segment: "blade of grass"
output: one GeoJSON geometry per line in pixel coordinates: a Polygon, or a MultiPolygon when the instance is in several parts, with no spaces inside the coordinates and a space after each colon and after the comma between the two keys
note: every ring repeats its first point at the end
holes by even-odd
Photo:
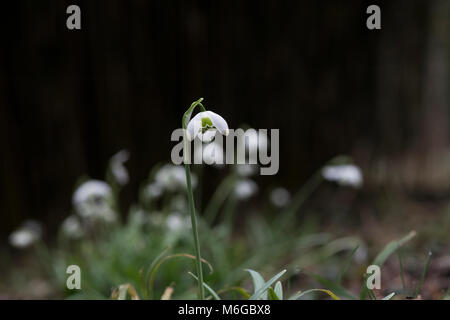
{"type": "Polygon", "coordinates": [[[280,300],[280,299],[272,287],[269,287],[268,290],[268,296],[269,300],[280,300]]]}
{"type": "Polygon", "coordinates": [[[415,296],[413,297],[417,298],[421,290],[425,276],[426,276],[427,269],[428,269],[431,258],[432,253],[430,252],[428,252],[428,254],[424,269],[422,273],[421,278],[417,287],[415,291],[415,296]]]}
{"type": "MultiPolygon", "coordinates": [[[[400,247],[409,241],[416,236],[416,232],[414,230],[409,233],[409,234],[402,238],[401,239],[392,241],[386,245],[382,251],[377,255],[372,264],[372,265],[376,265],[380,267],[380,268],[389,257],[391,255],[400,247]]],[[[366,298],[367,293],[368,289],[366,285],[366,284],[365,280],[362,286],[361,285],[360,295],[360,299],[363,300],[366,298]]]]}
{"type": "Polygon", "coordinates": [[[340,286],[344,274],[345,274],[347,270],[354,255],[358,249],[359,247],[359,245],[357,245],[352,251],[350,255],[345,264],[341,270],[338,277],[337,284],[339,284],[340,286]]]}
{"type": "Polygon", "coordinates": [[[306,273],[317,281],[328,289],[335,293],[336,295],[349,299],[353,300],[357,300],[358,298],[352,294],[340,285],[334,282],[319,275],[306,273]]]}
{"type": "Polygon", "coordinates": [[[321,292],[325,293],[330,296],[333,300],[342,300],[331,291],[326,289],[311,289],[303,292],[300,292],[292,296],[289,300],[296,300],[303,296],[304,295],[313,292],[321,292]]]}
{"type": "MultiPolygon", "coordinates": [[[[210,286],[203,282],[203,285],[208,292],[213,296],[215,300],[221,300],[217,293],[213,290],[210,286]]],[[[188,272],[191,276],[197,280],[198,280],[198,279],[193,273],[189,272],[188,272]]]]}
{"type": "Polygon", "coordinates": [[[392,293],[381,299],[384,300],[390,300],[395,294],[395,292],[392,292],[392,293]]]}
{"type": "Polygon", "coordinates": [[[414,237],[416,236],[416,232],[412,230],[409,234],[399,240],[395,240],[391,242],[387,245],[385,247],[377,256],[372,264],[377,265],[381,267],[390,255],[393,253],[400,247],[409,241],[414,237]]]}
{"type": "Polygon", "coordinates": [[[243,288],[235,286],[233,287],[231,287],[223,289],[218,291],[217,294],[221,294],[232,291],[235,291],[242,295],[244,298],[248,300],[249,299],[251,295],[243,288]]]}
{"type": "MultiPolygon", "coordinates": [[[[173,254],[165,257],[159,260],[159,262],[155,265],[151,271],[149,282],[149,294],[150,298],[151,298],[153,291],[153,285],[156,274],[160,266],[165,262],[171,259],[179,257],[183,257],[188,258],[196,261],[196,257],[192,255],[184,253],[180,253],[178,254],[173,254]]],[[[213,269],[210,263],[204,259],[202,257],[201,262],[207,264],[210,269],[210,273],[212,273],[213,269]]]]}
{"type": "Polygon", "coordinates": [[[400,269],[400,273],[402,284],[402,292],[404,296],[406,293],[406,286],[404,278],[404,272],[402,260],[401,255],[401,250],[398,250],[397,252],[399,263],[400,269]]]}

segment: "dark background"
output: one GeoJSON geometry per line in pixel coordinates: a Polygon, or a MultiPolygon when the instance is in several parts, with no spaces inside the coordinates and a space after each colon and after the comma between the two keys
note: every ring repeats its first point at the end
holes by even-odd
{"type": "Polygon", "coordinates": [[[2,150],[0,173],[0,236],[4,238],[27,217],[45,221],[51,227],[70,213],[71,197],[75,182],[83,173],[102,180],[110,156],[124,147],[132,153],[128,165],[132,180],[123,193],[125,206],[135,200],[139,185],[156,162],[170,160],[171,131],[180,126],[181,116],[192,101],[204,96],[206,107],[224,116],[232,129],[247,123],[255,128],[280,128],[280,172],[274,177],[265,177],[264,182],[276,181],[293,189],[301,185],[312,172],[330,158],[343,153],[352,155],[357,163],[365,169],[367,185],[383,185],[437,197],[448,196],[450,188],[449,149],[449,1],[281,1],[268,0],[254,1],[231,0],[217,1],[32,1],[18,0],[2,6],[1,14],[0,87],[0,143],[2,150]],[[366,27],[366,9],[369,4],[380,4],[382,13],[382,29],[370,31],[366,27]],[[67,30],[66,25],[66,7],[77,3],[81,8],[81,30],[67,30]]]}

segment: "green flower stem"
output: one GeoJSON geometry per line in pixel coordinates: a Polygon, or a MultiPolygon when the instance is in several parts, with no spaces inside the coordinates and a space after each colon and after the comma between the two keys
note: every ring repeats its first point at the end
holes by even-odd
{"type": "Polygon", "coordinates": [[[319,186],[323,180],[322,172],[323,168],[329,165],[346,163],[350,163],[353,161],[349,156],[340,155],[335,157],[330,160],[323,166],[312,176],[309,179],[303,186],[294,196],[290,205],[284,214],[284,218],[281,223],[283,226],[286,224],[292,223],[292,220],[295,219],[295,215],[305,202],[319,186]]]}
{"type": "Polygon", "coordinates": [[[204,296],[203,275],[201,261],[200,246],[198,232],[196,215],[195,210],[194,198],[192,189],[190,169],[190,156],[189,143],[186,134],[187,123],[190,119],[192,112],[196,106],[200,107],[202,111],[205,111],[204,107],[200,104],[203,98],[200,99],[192,103],[190,107],[183,116],[182,121],[182,126],[184,134],[184,160],[185,166],[187,187],[189,206],[191,217],[192,229],[193,233],[195,250],[196,260],[196,267],[198,284],[199,296],[199,300],[204,300],[204,296]]]}
{"type": "Polygon", "coordinates": [[[218,213],[221,206],[225,201],[233,189],[238,177],[233,173],[226,177],[216,189],[209,202],[205,210],[205,214],[204,216],[206,221],[211,225],[214,221],[218,213]]]}
{"type": "Polygon", "coordinates": [[[323,180],[321,172],[322,168],[321,168],[310,178],[294,196],[290,205],[286,211],[283,216],[282,223],[280,223],[284,226],[293,223],[291,222],[295,219],[295,215],[305,202],[318,187],[323,180]]]}

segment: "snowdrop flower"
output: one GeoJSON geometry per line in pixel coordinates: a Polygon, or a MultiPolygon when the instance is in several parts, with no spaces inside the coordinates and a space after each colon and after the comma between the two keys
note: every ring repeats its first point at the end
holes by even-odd
{"type": "Polygon", "coordinates": [[[363,182],[362,174],[360,168],[354,165],[330,165],[323,168],[322,173],[323,177],[327,180],[336,182],[340,185],[345,186],[360,187],[363,182]]]}
{"type": "Polygon", "coordinates": [[[109,203],[112,197],[112,191],[109,185],[105,182],[98,180],[88,180],[79,186],[73,195],[72,201],[76,211],[81,217],[90,218],[100,218],[106,221],[111,222],[115,220],[116,216],[109,203]]]}
{"type": "Polygon", "coordinates": [[[129,181],[129,175],[127,170],[124,164],[129,158],[129,152],[126,150],[121,150],[112,157],[110,161],[111,171],[117,183],[122,186],[127,184],[129,181]]]}
{"type": "Polygon", "coordinates": [[[234,193],[235,197],[239,199],[246,199],[252,196],[257,193],[259,188],[255,182],[249,179],[242,179],[237,182],[235,186],[234,193]]]}
{"type": "Polygon", "coordinates": [[[203,162],[209,165],[222,166],[224,163],[224,152],[222,147],[219,143],[213,142],[203,146],[203,162]]]}
{"type": "Polygon", "coordinates": [[[284,207],[290,202],[291,196],[288,190],[284,188],[280,187],[273,189],[271,193],[270,194],[270,200],[272,204],[278,207],[284,207]]]}
{"type": "MultiPolygon", "coordinates": [[[[157,173],[155,177],[156,182],[160,185],[165,189],[169,191],[175,191],[181,189],[186,189],[186,175],[185,170],[182,166],[178,166],[167,164],[162,167],[157,173]]],[[[197,181],[195,176],[192,174],[191,181],[194,188],[197,181]]]]}
{"type": "Polygon", "coordinates": [[[14,248],[22,249],[30,246],[36,242],[41,238],[42,229],[39,223],[31,220],[28,220],[17,230],[10,234],[9,238],[9,242],[14,248]]]}
{"type": "Polygon", "coordinates": [[[166,220],[166,224],[167,228],[171,231],[178,231],[186,227],[186,228],[190,226],[189,220],[188,217],[183,217],[181,214],[177,213],[173,213],[168,216],[166,220]]]}
{"type": "Polygon", "coordinates": [[[159,183],[157,181],[146,186],[144,192],[146,197],[150,198],[151,199],[157,198],[161,196],[163,192],[163,186],[159,183]]]}
{"type": "Polygon", "coordinates": [[[215,135],[217,131],[221,134],[225,136],[229,135],[229,130],[228,125],[224,118],[217,114],[211,111],[203,111],[195,115],[189,122],[186,129],[186,134],[189,141],[195,140],[193,139],[198,136],[201,141],[208,142],[212,140],[215,135]]]}
{"type": "Polygon", "coordinates": [[[257,171],[258,167],[257,165],[247,164],[237,164],[236,167],[237,174],[243,177],[248,177],[254,175],[257,171]]]}
{"type": "Polygon", "coordinates": [[[77,216],[73,215],[68,216],[63,222],[61,226],[62,232],[68,237],[73,239],[77,239],[81,238],[84,234],[84,230],[83,229],[80,221],[77,216]]]}

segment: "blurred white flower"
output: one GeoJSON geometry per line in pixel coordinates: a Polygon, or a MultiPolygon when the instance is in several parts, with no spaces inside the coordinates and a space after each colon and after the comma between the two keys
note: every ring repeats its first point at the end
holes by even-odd
{"type": "Polygon", "coordinates": [[[98,180],[88,180],[79,186],[73,195],[72,199],[73,205],[76,211],[81,217],[88,218],[97,218],[102,219],[107,222],[115,221],[117,217],[111,206],[112,196],[112,191],[109,185],[105,182],[98,180]]]}
{"type": "Polygon", "coordinates": [[[122,186],[128,183],[129,181],[129,175],[128,171],[124,165],[125,162],[128,161],[129,157],[129,152],[126,150],[121,150],[112,157],[110,161],[111,171],[114,178],[117,183],[122,186]]]}
{"type": "Polygon", "coordinates": [[[74,193],[72,199],[73,205],[76,207],[90,200],[96,200],[97,197],[101,198],[105,198],[111,195],[111,188],[106,182],[98,180],[88,180],[80,185],[74,193]]]}
{"type": "Polygon", "coordinates": [[[247,179],[240,179],[236,184],[234,190],[234,194],[236,198],[241,199],[246,199],[252,196],[258,192],[258,186],[253,180],[247,179]]]}
{"type": "MultiPolygon", "coordinates": [[[[162,167],[157,173],[155,177],[156,182],[166,190],[171,191],[183,190],[186,189],[186,174],[185,170],[182,166],[178,166],[167,164],[162,167]]],[[[195,187],[197,182],[196,176],[191,173],[191,182],[193,187],[195,187]]]]}
{"type": "Polygon", "coordinates": [[[223,165],[224,163],[224,152],[222,147],[219,143],[213,142],[203,146],[203,155],[202,153],[204,163],[210,165],[214,165],[218,167],[223,165]]]}
{"type": "Polygon", "coordinates": [[[61,228],[63,234],[70,238],[74,239],[78,239],[82,237],[84,235],[84,231],[80,221],[78,217],[74,215],[71,215],[65,219],[62,223],[61,228]]]}
{"type": "Polygon", "coordinates": [[[157,198],[161,196],[163,192],[163,186],[157,182],[153,182],[155,183],[148,184],[145,188],[144,192],[146,197],[150,198],[151,199],[157,198]]]}
{"type": "Polygon", "coordinates": [[[280,187],[273,189],[270,194],[270,200],[272,204],[278,207],[285,207],[290,201],[291,197],[290,193],[287,189],[280,187]]]}
{"type": "Polygon", "coordinates": [[[10,245],[16,248],[21,249],[25,248],[30,246],[39,240],[40,240],[42,233],[42,229],[41,224],[37,222],[32,220],[26,220],[19,229],[10,234],[9,241],[10,245]]]}
{"type": "Polygon", "coordinates": [[[327,180],[336,182],[340,185],[345,186],[359,187],[363,184],[363,179],[361,171],[359,167],[349,164],[351,165],[330,165],[323,168],[322,173],[323,177],[327,180]]]}
{"type": "Polygon", "coordinates": [[[248,177],[253,175],[257,172],[258,168],[258,166],[257,165],[249,164],[236,164],[236,170],[238,174],[239,175],[243,177],[248,177]]]}
{"type": "Polygon", "coordinates": [[[203,111],[205,112],[200,112],[193,117],[189,122],[186,129],[186,133],[188,140],[192,141],[197,135],[201,141],[208,142],[212,140],[218,130],[220,134],[227,136],[229,134],[229,130],[228,125],[224,118],[217,114],[211,111],[203,111]]]}
{"type": "Polygon", "coordinates": [[[187,217],[183,217],[181,214],[177,213],[173,213],[168,216],[166,220],[166,224],[167,228],[171,231],[178,231],[184,228],[188,228],[190,225],[189,220],[187,217]]]}

